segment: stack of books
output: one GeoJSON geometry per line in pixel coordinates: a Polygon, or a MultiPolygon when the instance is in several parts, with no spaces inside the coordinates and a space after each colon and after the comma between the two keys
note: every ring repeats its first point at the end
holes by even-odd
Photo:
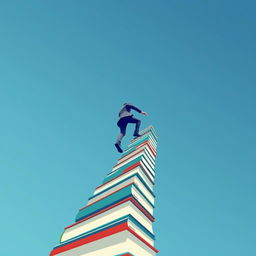
{"type": "Polygon", "coordinates": [[[153,215],[155,196],[153,191],[155,176],[155,163],[157,138],[154,127],[150,126],[140,132],[141,136],[131,141],[127,148],[111,171],[106,177],[101,185],[97,187],[92,197],[89,198],[87,205],[80,209],[76,217],[75,223],[65,228],[58,245],[54,247],[49,256],[57,255],[60,256],[154,256],[159,252],[154,246],[155,237],[152,226],[154,219],[153,215]]]}

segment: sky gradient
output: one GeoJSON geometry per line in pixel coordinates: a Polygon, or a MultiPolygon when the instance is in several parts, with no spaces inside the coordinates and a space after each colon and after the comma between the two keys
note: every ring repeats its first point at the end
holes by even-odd
{"type": "MultiPolygon", "coordinates": [[[[255,52],[256,39],[255,1],[191,1],[77,0],[73,1],[61,0],[32,1],[4,0],[0,4],[0,118],[0,151],[1,243],[0,254],[6,256],[46,256],[58,242],[64,227],[73,223],[78,209],[83,207],[96,188],[115,164],[119,156],[114,147],[114,143],[119,132],[116,124],[118,111],[124,102],[132,103],[148,113],[147,117],[136,114],[142,121],[142,128],[152,124],[159,136],[156,172],[156,201],[154,230],[156,237],[156,248],[160,250],[159,256],[233,256],[256,255],[256,207],[255,203],[256,157],[256,104],[255,52]]],[[[124,149],[132,136],[133,128],[131,124],[123,143],[124,149]]]]}

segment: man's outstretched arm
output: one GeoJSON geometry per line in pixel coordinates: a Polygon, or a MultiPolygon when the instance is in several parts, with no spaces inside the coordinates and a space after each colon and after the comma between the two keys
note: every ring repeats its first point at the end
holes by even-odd
{"type": "Polygon", "coordinates": [[[136,111],[146,116],[147,114],[147,113],[141,110],[133,105],[129,104],[127,104],[127,107],[136,111]]]}

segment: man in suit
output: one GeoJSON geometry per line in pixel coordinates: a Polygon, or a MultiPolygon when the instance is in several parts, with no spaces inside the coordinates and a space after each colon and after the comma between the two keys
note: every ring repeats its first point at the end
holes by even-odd
{"type": "Polygon", "coordinates": [[[123,151],[121,147],[121,142],[126,133],[127,124],[130,123],[135,123],[135,130],[133,136],[135,136],[135,138],[140,136],[139,131],[139,129],[141,122],[139,119],[135,118],[133,114],[131,114],[131,110],[134,110],[146,116],[148,114],[147,113],[142,111],[138,108],[130,104],[126,103],[124,103],[122,108],[119,113],[119,119],[117,123],[117,124],[120,129],[120,135],[119,135],[115,144],[116,149],[117,147],[118,152],[122,153],[123,151]]]}

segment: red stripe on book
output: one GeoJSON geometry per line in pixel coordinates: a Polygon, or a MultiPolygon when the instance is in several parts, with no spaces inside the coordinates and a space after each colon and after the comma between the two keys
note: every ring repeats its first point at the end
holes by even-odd
{"type": "MultiPolygon", "coordinates": [[[[131,158],[144,151],[144,149],[142,149],[142,150],[133,155],[122,161],[116,164],[113,168],[121,164],[131,158]]],[[[119,159],[118,160],[118,161],[123,158],[123,157],[119,159]]],[[[133,150],[131,153],[134,152],[133,150]]],[[[129,152],[128,156],[130,154],[129,152]]],[[[124,156],[125,157],[128,155],[124,156]]]]}
{"type": "Polygon", "coordinates": [[[54,249],[51,251],[50,256],[56,255],[63,252],[73,249],[78,247],[95,241],[112,235],[128,229],[128,225],[127,223],[123,223],[116,226],[100,232],[92,235],[75,241],[70,243],[54,249]]]}
{"type": "MultiPolygon", "coordinates": [[[[76,248],[81,246],[104,238],[115,234],[126,230],[128,231],[136,237],[142,242],[158,254],[158,250],[151,245],[128,226],[128,222],[124,222],[126,223],[123,223],[100,232],[80,239],[72,242],[68,244],[56,248],[51,251],[50,256],[53,256],[72,249],[76,248]]],[[[130,255],[129,252],[128,254],[124,254],[126,255],[130,255]]]]}
{"type": "Polygon", "coordinates": [[[91,205],[92,205],[101,200],[119,191],[122,189],[127,187],[135,183],[133,182],[132,182],[127,185],[113,192],[108,195],[103,197],[104,198],[99,199],[96,201],[88,205],[87,205],[84,207],[78,210],[82,210],[90,206],[91,205]]]}
{"type": "MultiPolygon", "coordinates": [[[[153,185],[154,185],[154,182],[150,176],[149,176],[145,170],[144,171],[145,175],[146,175],[153,185]]],[[[125,169],[121,175],[118,176],[124,175],[123,174],[129,172],[130,170],[129,171],[127,167],[126,171],[125,169]]],[[[145,168],[141,165],[140,165],[140,161],[139,164],[143,169],[145,168]]],[[[133,168],[132,167],[132,169],[133,169],[133,168]]]]}
{"type": "Polygon", "coordinates": [[[115,207],[128,201],[130,201],[146,216],[150,221],[154,222],[155,218],[146,212],[140,205],[133,197],[129,197],[117,203],[102,210],[81,220],[66,227],[65,226],[65,230],[76,225],[81,223],[91,218],[109,210],[115,207]]]}
{"type": "Polygon", "coordinates": [[[152,153],[155,157],[156,155],[156,149],[153,148],[150,144],[149,140],[146,140],[146,141],[138,145],[136,148],[137,149],[145,145],[146,143],[153,152],[152,153]]]}
{"type": "Polygon", "coordinates": [[[154,182],[144,169],[143,166],[140,165],[140,161],[138,161],[138,162],[129,167],[124,170],[123,171],[121,174],[113,178],[107,182],[106,182],[103,184],[95,188],[97,189],[103,186],[116,179],[123,175],[123,174],[128,172],[134,169],[135,167],[140,166],[143,168],[144,172],[145,176],[146,175],[153,185],[155,184],[154,182]]]}
{"type": "Polygon", "coordinates": [[[156,156],[156,150],[153,148],[152,147],[148,142],[148,141],[145,142],[136,147],[136,149],[140,149],[139,148],[144,146],[146,144],[149,148],[149,149],[155,158],[156,156]]]}
{"type": "Polygon", "coordinates": [[[154,156],[155,158],[156,156],[156,150],[153,149],[151,145],[150,145],[148,141],[147,141],[143,143],[136,148],[137,149],[141,147],[146,144],[148,145],[151,152],[154,156]]]}
{"type": "Polygon", "coordinates": [[[138,238],[140,240],[154,251],[157,253],[159,252],[156,248],[151,245],[145,240],[134,231],[128,226],[128,231],[138,238]]]}
{"type": "MultiPolygon", "coordinates": [[[[118,159],[118,161],[119,161],[124,158],[131,154],[138,149],[146,145],[144,144],[146,143],[144,143],[140,145],[135,148],[136,149],[131,151],[131,152],[124,156],[118,159]]],[[[151,147],[147,142],[146,144],[149,148],[149,149],[154,156],[155,158],[156,152],[152,147],[151,149],[151,147]],[[150,149],[154,150],[155,154],[154,155],[150,149]]],[[[119,163],[117,164],[116,164],[113,168],[119,164],[121,164],[119,163]]],[[[134,154],[133,156],[137,154],[138,153],[134,154]]]]}
{"type": "Polygon", "coordinates": [[[107,184],[117,178],[123,175],[123,172],[124,174],[127,169],[127,172],[131,170],[140,165],[140,162],[138,162],[136,163],[131,166],[127,168],[119,175],[113,178],[107,182],[95,188],[97,189],[107,184]]]}
{"type": "MultiPolygon", "coordinates": [[[[150,176],[149,176],[145,170],[144,169],[144,173],[148,178],[151,182],[153,185],[154,183],[154,182],[150,176]]],[[[125,173],[129,172],[131,170],[124,170],[122,174],[120,176],[124,174],[125,173]]],[[[145,168],[141,165],[141,166],[143,169],[145,168]]],[[[149,173],[150,173],[150,172],[149,171],[149,173]]],[[[152,175],[152,174],[151,173],[151,175],[152,175]]]]}
{"type": "Polygon", "coordinates": [[[142,211],[147,218],[148,216],[148,219],[152,221],[153,223],[155,219],[155,218],[149,214],[147,212],[144,208],[143,210],[143,206],[142,208],[141,206],[133,197],[131,200],[136,206],[136,207],[142,211]]]}

